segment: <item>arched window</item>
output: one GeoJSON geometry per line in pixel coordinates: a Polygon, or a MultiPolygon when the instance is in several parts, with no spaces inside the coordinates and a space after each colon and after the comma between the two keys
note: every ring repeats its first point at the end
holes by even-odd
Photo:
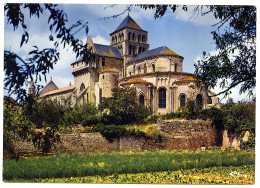
{"type": "Polygon", "coordinates": [[[141,94],[139,96],[139,105],[144,105],[144,96],[145,95],[141,94]]]}
{"type": "Polygon", "coordinates": [[[152,71],[155,72],[155,66],[156,65],[152,64],[152,71]]]}
{"type": "Polygon", "coordinates": [[[114,35],[112,38],[112,43],[116,42],[115,41],[114,35]]]}
{"type": "Polygon", "coordinates": [[[141,35],[139,33],[138,38],[138,42],[141,42],[141,35]]]}
{"type": "Polygon", "coordinates": [[[142,47],[139,47],[138,53],[141,53],[142,51],[142,47]]]}
{"type": "Polygon", "coordinates": [[[83,82],[80,87],[80,92],[82,92],[85,88],[85,86],[83,82]]]}
{"type": "Polygon", "coordinates": [[[136,48],[137,47],[133,46],[133,53],[131,54],[135,55],[135,52],[136,48]]]}
{"type": "Polygon", "coordinates": [[[135,33],[133,33],[132,35],[132,39],[134,42],[135,38],[135,33]]]}
{"type": "Polygon", "coordinates": [[[148,72],[147,71],[147,67],[145,63],[144,68],[144,73],[148,72]]]}
{"type": "Polygon", "coordinates": [[[129,32],[128,35],[128,40],[131,40],[131,32],[129,32]]]}
{"type": "Polygon", "coordinates": [[[183,94],[181,94],[180,97],[180,105],[181,109],[183,107],[185,107],[186,99],[185,95],[183,94]]]}
{"type": "Polygon", "coordinates": [[[145,35],[142,35],[142,42],[145,42],[145,35]]]}
{"type": "Polygon", "coordinates": [[[174,66],[174,72],[177,72],[177,63],[175,63],[174,66]]]}
{"type": "Polygon", "coordinates": [[[203,95],[199,94],[196,96],[196,101],[198,107],[199,105],[199,108],[202,108],[202,96],[203,95]]]}
{"type": "Polygon", "coordinates": [[[132,50],[132,46],[130,44],[129,46],[129,55],[131,55],[132,50]]]}
{"type": "Polygon", "coordinates": [[[160,88],[159,91],[158,106],[160,108],[166,108],[166,89],[164,88],[160,88]]]}
{"type": "Polygon", "coordinates": [[[135,64],[133,67],[133,74],[135,74],[135,64]]]}
{"type": "Polygon", "coordinates": [[[138,67],[138,74],[142,73],[141,72],[141,67],[138,67]]]}

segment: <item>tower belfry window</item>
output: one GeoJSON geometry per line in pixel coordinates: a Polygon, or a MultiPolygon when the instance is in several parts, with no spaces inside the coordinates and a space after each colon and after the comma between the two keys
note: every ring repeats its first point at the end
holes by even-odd
{"type": "Polygon", "coordinates": [[[142,35],[142,42],[145,42],[145,35],[142,35]]]}
{"type": "Polygon", "coordinates": [[[141,35],[139,33],[138,38],[138,42],[141,42],[141,35]]]}
{"type": "Polygon", "coordinates": [[[105,58],[102,58],[102,66],[105,66],[105,58]]]}
{"type": "Polygon", "coordinates": [[[131,40],[131,32],[129,32],[128,35],[128,40],[131,40]]]}
{"type": "Polygon", "coordinates": [[[134,42],[135,38],[135,33],[133,33],[132,35],[132,39],[134,42]]]}

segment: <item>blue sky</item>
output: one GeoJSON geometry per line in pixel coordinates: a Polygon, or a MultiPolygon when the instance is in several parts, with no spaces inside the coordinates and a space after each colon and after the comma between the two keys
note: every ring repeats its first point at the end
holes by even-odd
{"type": "MultiPolygon", "coordinates": [[[[177,53],[184,57],[183,70],[185,72],[194,73],[194,65],[202,56],[203,51],[210,52],[215,52],[215,47],[212,37],[211,32],[217,28],[212,26],[216,21],[213,15],[201,16],[193,16],[192,11],[186,12],[179,10],[174,14],[169,10],[162,18],[154,19],[153,14],[155,10],[144,10],[137,7],[133,6],[130,15],[144,30],[148,31],[148,42],[150,45],[150,50],[162,46],[166,46],[177,53]]],[[[113,6],[113,8],[103,4],[60,4],[59,6],[68,14],[68,26],[70,26],[78,20],[82,20],[88,23],[89,31],[88,35],[93,38],[94,43],[105,44],[109,45],[109,34],[112,33],[128,14],[126,13],[116,18],[102,19],[102,18],[115,15],[124,11],[128,5],[126,4],[113,6]]],[[[30,19],[27,12],[25,15],[25,23],[27,24],[30,35],[29,43],[20,48],[21,32],[20,28],[14,32],[12,27],[8,25],[4,17],[4,49],[17,52],[21,57],[26,58],[26,53],[34,48],[31,47],[36,45],[40,48],[51,47],[52,43],[48,39],[50,32],[47,24],[48,14],[44,14],[39,19],[34,17],[30,19]]],[[[60,60],[54,67],[47,76],[47,82],[40,82],[44,85],[48,83],[51,77],[59,88],[68,86],[70,82],[73,84],[74,80],[71,70],[70,64],[76,60],[75,56],[69,48],[64,49],[60,48],[60,60]]],[[[236,101],[240,101],[247,98],[246,95],[239,95],[237,87],[231,96],[236,101]]],[[[75,35],[80,39],[85,42],[87,37],[83,31],[75,35]]],[[[218,92],[221,89],[217,88],[212,91],[218,92]]],[[[188,6],[189,10],[193,10],[194,7],[188,6]]],[[[221,101],[225,102],[226,100],[221,101]]]]}

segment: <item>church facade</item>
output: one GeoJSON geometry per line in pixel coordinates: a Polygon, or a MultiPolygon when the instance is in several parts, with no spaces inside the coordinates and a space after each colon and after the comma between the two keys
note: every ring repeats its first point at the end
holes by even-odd
{"type": "Polygon", "coordinates": [[[101,101],[103,97],[111,97],[112,93],[111,89],[119,87],[135,87],[137,94],[136,102],[140,104],[151,107],[154,114],[163,114],[177,111],[180,107],[184,107],[188,99],[196,100],[204,109],[212,106],[219,107],[219,99],[216,97],[207,97],[213,94],[211,91],[207,91],[201,87],[197,87],[195,83],[196,81],[193,74],[189,73],[183,72],[183,57],[165,46],[149,50],[148,37],[148,32],[144,30],[128,15],[110,36],[110,45],[94,44],[90,35],[87,39],[87,47],[91,48],[93,53],[97,56],[90,62],[85,62],[81,60],[77,60],[71,64],[71,70],[74,77],[74,85],[59,89],[52,80],[39,94],[39,99],[49,98],[57,102],[62,105],[73,107],[78,104],[81,105],[87,103],[98,105],[101,101]]]}

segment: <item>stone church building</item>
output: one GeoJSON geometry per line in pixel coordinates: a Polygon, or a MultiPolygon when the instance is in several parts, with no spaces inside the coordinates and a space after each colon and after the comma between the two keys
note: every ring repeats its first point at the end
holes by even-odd
{"type": "MultiPolygon", "coordinates": [[[[103,97],[111,97],[112,92],[111,89],[118,87],[132,87],[136,88],[137,96],[136,100],[140,104],[151,107],[154,114],[163,114],[177,111],[180,107],[184,107],[188,99],[195,99],[204,109],[212,106],[219,107],[219,99],[215,97],[208,98],[206,92],[203,88],[198,88],[195,83],[194,74],[183,72],[183,57],[165,46],[149,50],[148,37],[148,32],[144,30],[128,15],[116,29],[110,35],[110,45],[94,44],[90,35],[87,39],[87,47],[91,47],[94,54],[96,54],[96,58],[92,61],[87,63],[79,59],[71,64],[71,70],[74,77],[74,85],[59,89],[52,80],[46,85],[39,95],[39,99],[49,98],[59,103],[59,104],[73,107],[77,104],[91,103],[97,105],[99,104],[103,97]]],[[[210,96],[212,91],[208,91],[210,96]]]]}

